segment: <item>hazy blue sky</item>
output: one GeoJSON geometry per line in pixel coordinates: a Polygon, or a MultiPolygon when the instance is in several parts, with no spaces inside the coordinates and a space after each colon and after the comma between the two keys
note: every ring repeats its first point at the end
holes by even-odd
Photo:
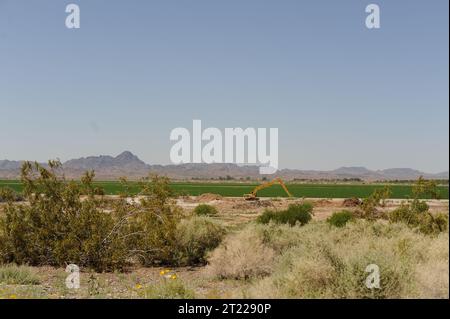
{"type": "Polygon", "coordinates": [[[170,131],[176,127],[191,127],[193,119],[201,119],[204,126],[225,127],[278,127],[280,136],[280,167],[311,169],[327,169],[356,165],[376,169],[392,167],[411,167],[430,172],[449,170],[449,101],[448,0],[420,1],[367,1],[231,0],[151,1],[49,0],[42,1],[0,0],[0,159],[29,159],[44,160],[58,157],[63,160],[76,157],[101,154],[115,155],[124,150],[130,150],[149,163],[169,163],[170,131]],[[381,30],[370,30],[365,27],[365,5],[376,2],[381,8],[381,30]],[[65,6],[70,3],[79,4],[81,9],[81,30],[70,30],[65,27],[65,6]]]}

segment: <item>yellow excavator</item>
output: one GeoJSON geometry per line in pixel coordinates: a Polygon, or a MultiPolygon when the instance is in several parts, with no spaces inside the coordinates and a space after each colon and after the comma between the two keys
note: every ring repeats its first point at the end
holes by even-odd
{"type": "Polygon", "coordinates": [[[260,200],[257,196],[257,192],[261,190],[269,187],[277,183],[279,183],[287,194],[289,198],[293,196],[291,194],[284,183],[281,178],[276,178],[271,181],[262,184],[257,186],[250,194],[245,194],[243,199],[251,201],[254,200],[260,200]]]}

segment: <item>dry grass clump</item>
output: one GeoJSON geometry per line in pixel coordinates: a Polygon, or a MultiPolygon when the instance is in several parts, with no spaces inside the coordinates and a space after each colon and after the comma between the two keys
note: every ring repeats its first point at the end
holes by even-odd
{"type": "Polygon", "coordinates": [[[422,247],[427,250],[426,258],[423,262],[417,265],[416,270],[416,274],[418,293],[419,298],[449,298],[449,240],[448,233],[443,233],[428,243],[426,247],[422,247]]]}
{"type": "MultiPolygon", "coordinates": [[[[424,235],[402,224],[393,224],[382,221],[371,222],[364,220],[358,220],[341,228],[330,227],[324,222],[314,222],[302,227],[292,227],[281,225],[249,225],[243,232],[248,235],[237,234],[227,240],[228,246],[215,251],[209,265],[221,274],[220,269],[233,269],[232,274],[239,274],[239,267],[245,264],[247,274],[249,265],[235,260],[236,256],[251,256],[251,260],[258,260],[266,249],[272,252],[270,267],[264,272],[259,272],[260,278],[251,284],[244,290],[237,293],[236,297],[261,298],[412,298],[416,297],[427,298],[448,298],[449,250],[448,245],[449,241],[448,232],[435,236],[424,235]],[[368,289],[365,283],[369,274],[365,267],[374,263],[380,268],[380,289],[368,289]],[[251,240],[258,243],[258,254],[251,244],[246,242],[251,240]],[[236,252],[230,255],[227,251],[236,252]]],[[[258,261],[256,269],[269,264],[258,261]]]]}
{"type": "Polygon", "coordinates": [[[244,279],[260,277],[271,273],[274,262],[275,252],[272,248],[266,246],[263,242],[262,237],[255,233],[253,227],[249,227],[225,239],[221,246],[212,252],[207,269],[207,274],[223,279],[244,279]]]}
{"type": "Polygon", "coordinates": [[[207,253],[217,247],[225,234],[225,229],[208,217],[203,217],[195,216],[190,218],[181,220],[177,227],[176,239],[178,254],[177,258],[179,265],[187,265],[204,264],[207,253]]]}
{"type": "Polygon", "coordinates": [[[25,266],[18,266],[14,264],[7,264],[0,267],[0,284],[13,285],[36,285],[40,283],[39,279],[31,267],[25,266]]]}
{"type": "Polygon", "coordinates": [[[139,293],[139,296],[146,299],[194,299],[195,295],[194,291],[186,287],[184,283],[177,279],[175,280],[164,280],[156,284],[146,287],[143,291],[139,293]]]}

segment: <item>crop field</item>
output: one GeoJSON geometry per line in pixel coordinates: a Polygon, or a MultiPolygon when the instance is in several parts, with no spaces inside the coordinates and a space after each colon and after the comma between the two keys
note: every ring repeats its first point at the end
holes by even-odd
{"type": "MultiPolygon", "coordinates": [[[[294,197],[319,198],[348,198],[353,197],[364,198],[368,196],[376,189],[381,189],[387,185],[379,184],[287,184],[287,187],[294,197]]],[[[257,184],[245,183],[223,183],[193,182],[189,183],[185,182],[173,182],[170,187],[177,193],[186,195],[197,196],[206,193],[211,193],[220,195],[226,197],[240,197],[252,191],[257,184]]],[[[120,182],[112,181],[100,181],[93,183],[97,186],[103,188],[108,195],[116,195],[125,190],[124,186],[120,182]]],[[[410,198],[412,193],[412,185],[389,185],[392,192],[391,198],[402,199],[410,198]]],[[[286,194],[278,184],[258,192],[258,196],[263,197],[286,197],[286,194]]],[[[0,180],[0,187],[9,187],[17,191],[22,190],[22,185],[20,181],[6,180],[0,180]]],[[[449,199],[449,190],[448,186],[439,186],[440,199],[449,199]]],[[[139,184],[136,182],[130,182],[128,187],[130,192],[135,194],[139,192],[139,184]]]]}

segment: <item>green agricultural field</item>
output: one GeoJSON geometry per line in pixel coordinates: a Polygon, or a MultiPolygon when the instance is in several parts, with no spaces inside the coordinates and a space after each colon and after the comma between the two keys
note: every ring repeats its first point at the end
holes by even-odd
{"type": "MultiPolygon", "coordinates": [[[[297,197],[320,198],[344,198],[355,197],[364,198],[371,194],[376,189],[384,188],[384,185],[376,184],[286,184],[293,196],[297,197]]],[[[173,189],[176,193],[196,196],[205,193],[213,193],[228,197],[239,197],[251,192],[257,184],[239,183],[221,183],[193,182],[189,183],[185,182],[176,182],[171,184],[173,189]]],[[[107,194],[113,195],[118,194],[124,190],[123,186],[118,182],[110,181],[96,182],[95,185],[103,188],[107,194]]],[[[410,185],[400,185],[389,185],[392,191],[392,198],[404,199],[410,197],[412,188],[410,185]]],[[[280,185],[275,185],[259,192],[257,196],[264,197],[285,197],[286,195],[280,185]]],[[[0,180],[0,187],[8,186],[17,191],[22,190],[22,185],[20,181],[0,180]]],[[[439,186],[440,199],[449,199],[449,190],[448,186],[439,186]]],[[[133,193],[139,193],[139,184],[130,182],[130,186],[129,191],[133,193]]]]}

